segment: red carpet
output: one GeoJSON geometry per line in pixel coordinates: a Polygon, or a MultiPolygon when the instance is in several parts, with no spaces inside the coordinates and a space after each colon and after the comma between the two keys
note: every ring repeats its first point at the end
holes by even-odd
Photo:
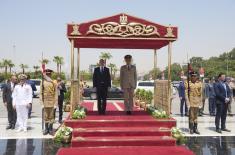
{"type": "Polygon", "coordinates": [[[82,104],[81,105],[87,109],[89,111],[93,111],[94,102],[82,102],[82,104]]]}
{"type": "MultiPolygon", "coordinates": [[[[106,115],[98,115],[97,112],[92,111],[88,111],[88,114],[86,118],[81,120],[73,120],[69,119],[64,121],[65,125],[72,127],[74,129],[72,135],[71,148],[63,148],[59,150],[58,155],[76,155],[74,154],[83,155],[141,155],[147,155],[152,154],[165,155],[169,154],[184,155],[189,155],[194,154],[185,148],[181,147],[176,147],[176,140],[171,137],[171,128],[176,126],[176,120],[172,119],[156,119],[151,116],[144,111],[136,110],[132,112],[132,115],[126,115],[124,111],[116,111],[120,108],[111,103],[108,102],[106,115]]],[[[91,103],[84,103],[84,107],[91,107],[91,103]]],[[[120,107],[122,103],[118,103],[120,107]]]]}
{"type": "Polygon", "coordinates": [[[155,147],[147,146],[142,147],[140,146],[136,147],[130,146],[132,147],[96,147],[76,148],[62,148],[58,151],[57,155],[193,155],[193,153],[189,150],[184,147],[176,146],[166,146],[168,147],[162,146],[153,146],[155,147]]]}

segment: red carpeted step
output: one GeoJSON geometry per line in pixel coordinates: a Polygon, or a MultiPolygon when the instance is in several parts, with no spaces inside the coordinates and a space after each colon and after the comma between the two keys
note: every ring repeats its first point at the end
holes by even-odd
{"type": "Polygon", "coordinates": [[[165,128],[161,127],[160,128],[154,127],[134,127],[130,128],[122,127],[96,127],[92,128],[75,128],[73,132],[73,137],[81,137],[98,136],[96,137],[103,136],[171,136],[171,131],[169,128],[165,128]]]}
{"type": "Polygon", "coordinates": [[[176,121],[173,119],[140,119],[138,120],[137,118],[133,117],[133,119],[127,119],[128,117],[124,118],[126,119],[119,118],[121,119],[113,120],[98,120],[100,119],[94,120],[85,120],[87,119],[81,120],[68,120],[64,121],[65,125],[74,128],[79,128],[96,127],[135,127],[164,127],[171,128],[176,126],[176,121]]]}
{"type": "Polygon", "coordinates": [[[81,103],[81,106],[85,107],[88,111],[93,111],[94,102],[88,102],[86,101],[85,103],[85,101],[81,103]]]}
{"type": "Polygon", "coordinates": [[[115,137],[106,137],[102,136],[104,137],[78,137],[72,138],[72,142],[71,143],[72,147],[88,147],[107,146],[174,146],[176,143],[175,139],[171,137],[167,136],[148,136],[142,137],[144,136],[135,136],[121,137],[123,136],[115,137]]]}
{"type": "Polygon", "coordinates": [[[184,147],[178,146],[153,146],[137,146],[139,147],[131,146],[132,147],[124,146],[118,147],[93,147],[85,148],[87,147],[75,148],[62,148],[58,151],[57,155],[193,155],[194,153],[184,147]]]}
{"type": "MultiPolygon", "coordinates": [[[[124,111],[106,111],[106,115],[113,115],[111,116],[120,115],[125,116],[126,114],[126,112],[124,111]]],[[[132,112],[132,115],[136,116],[137,115],[150,115],[145,112],[147,111],[143,111],[139,110],[141,111],[136,111],[132,112]]],[[[90,115],[94,115],[98,116],[98,111],[88,111],[88,113],[89,117],[90,115]]]]}

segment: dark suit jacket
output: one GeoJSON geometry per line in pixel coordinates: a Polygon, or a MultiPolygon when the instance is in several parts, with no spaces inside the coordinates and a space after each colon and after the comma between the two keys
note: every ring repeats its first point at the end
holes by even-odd
{"type": "Polygon", "coordinates": [[[3,102],[10,103],[12,103],[12,96],[11,83],[9,82],[6,84],[5,85],[3,88],[2,96],[3,100],[3,102]]]}
{"type": "Polygon", "coordinates": [[[178,90],[179,97],[185,98],[185,86],[183,81],[181,81],[179,85],[178,90]]]}
{"type": "MultiPolygon", "coordinates": [[[[217,82],[214,87],[215,91],[216,99],[216,103],[219,104],[224,104],[225,102],[226,95],[226,91],[225,91],[224,87],[221,82],[217,82]]],[[[231,94],[230,89],[227,83],[225,83],[227,92],[227,98],[230,98],[231,94]]]]}
{"type": "Polygon", "coordinates": [[[64,94],[67,90],[64,83],[61,84],[61,89],[59,89],[60,93],[59,98],[60,100],[64,100],[64,94]]]}
{"type": "Polygon", "coordinates": [[[93,87],[94,87],[98,88],[102,86],[105,87],[111,87],[111,79],[109,69],[106,67],[104,67],[104,69],[103,73],[101,73],[100,68],[101,67],[96,67],[93,74],[93,87]]]}

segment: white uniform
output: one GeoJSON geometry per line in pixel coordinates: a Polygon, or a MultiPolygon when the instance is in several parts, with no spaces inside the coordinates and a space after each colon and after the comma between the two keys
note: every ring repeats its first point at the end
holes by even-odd
{"type": "Polygon", "coordinates": [[[19,126],[19,129],[27,131],[27,125],[28,111],[28,107],[29,103],[32,103],[32,89],[30,85],[25,83],[26,84],[20,85],[16,85],[14,89],[12,94],[13,102],[13,106],[16,107],[17,117],[17,122],[19,126]]]}

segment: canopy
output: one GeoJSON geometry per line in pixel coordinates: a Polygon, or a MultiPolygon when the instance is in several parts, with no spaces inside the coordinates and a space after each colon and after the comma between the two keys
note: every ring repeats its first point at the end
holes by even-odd
{"type": "Polygon", "coordinates": [[[73,40],[75,48],[113,48],[136,49],[159,49],[167,45],[171,42],[176,41],[178,33],[177,34],[178,28],[170,25],[169,26],[165,26],[158,24],[142,19],[122,13],[117,15],[79,24],[73,23],[67,25],[67,36],[70,41],[73,40]]]}

